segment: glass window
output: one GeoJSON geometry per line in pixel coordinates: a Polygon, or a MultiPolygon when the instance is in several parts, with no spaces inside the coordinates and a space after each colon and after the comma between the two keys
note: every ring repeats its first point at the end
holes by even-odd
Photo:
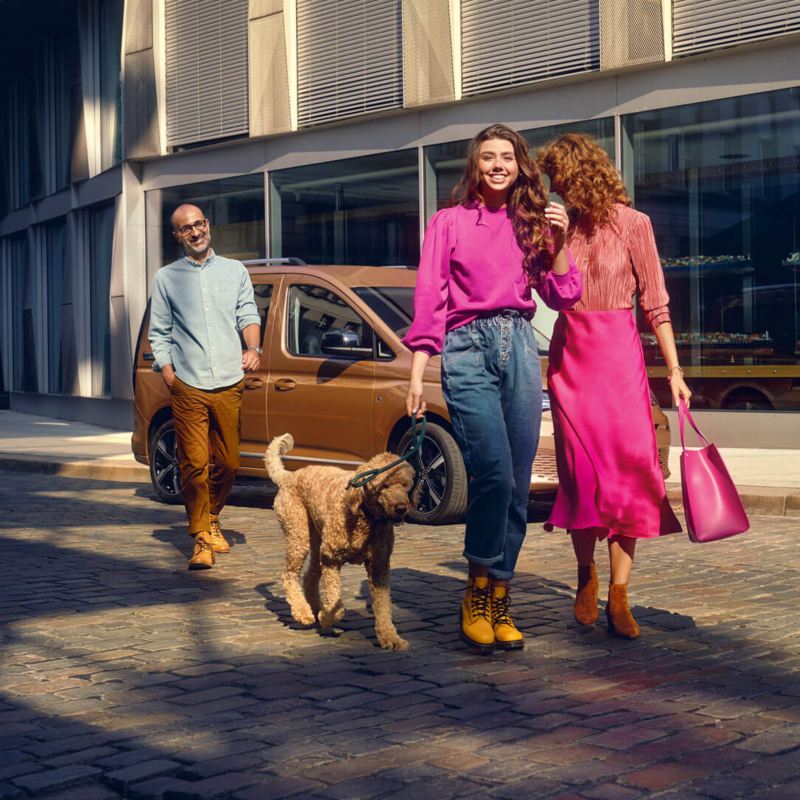
{"type": "Polygon", "coordinates": [[[413,322],[414,308],[414,287],[357,287],[353,290],[359,298],[365,302],[393,331],[400,338],[404,337],[413,322]]]}
{"type": "MultiPolygon", "coordinates": [[[[467,147],[470,140],[464,140],[430,146],[425,149],[426,163],[425,185],[426,189],[426,211],[428,218],[437,210],[449,206],[452,192],[461,177],[465,166],[467,147]]],[[[601,146],[614,158],[614,123],[612,118],[602,118],[521,131],[533,152],[551,139],[569,132],[589,134],[596,138],[601,146]]]]}
{"type": "Polygon", "coordinates": [[[259,173],[147,192],[148,228],[151,235],[160,237],[160,247],[148,248],[154,263],[148,263],[148,273],[151,277],[158,268],[183,256],[183,251],[172,235],[170,216],[177,206],[187,203],[198,206],[210,221],[212,242],[215,252],[227,257],[242,260],[265,258],[264,175],[259,173]]]}
{"type": "Polygon", "coordinates": [[[110,313],[111,303],[110,290],[114,225],[114,203],[108,203],[85,212],[87,217],[88,253],[89,259],[92,381],[92,396],[111,396],[111,336],[110,313]]]}
{"type": "Polygon", "coordinates": [[[417,265],[419,258],[419,217],[418,159],[416,150],[406,150],[379,155],[349,159],[270,172],[271,188],[271,256],[297,256],[308,263],[364,265],[417,265]]]}
{"type": "Polygon", "coordinates": [[[63,356],[69,351],[69,341],[71,337],[65,335],[69,327],[68,323],[71,318],[71,309],[65,304],[71,293],[67,292],[66,257],[66,222],[62,220],[45,226],[45,244],[47,281],[48,383],[48,391],[52,393],[63,393],[65,384],[63,356]]]}
{"type": "MultiPolygon", "coordinates": [[[[53,85],[53,100],[54,124],[52,133],[55,153],[55,185],[58,190],[68,186],[73,178],[83,177],[83,144],[80,140],[82,120],[82,93],[80,59],[78,40],[77,19],[75,13],[67,14],[60,20],[58,31],[53,33],[53,73],[55,77],[53,85]]],[[[38,121],[46,120],[48,116],[44,115],[38,121]]]]}
{"type": "Polygon", "coordinates": [[[296,285],[289,288],[288,297],[287,330],[287,348],[292,355],[302,356],[323,357],[321,346],[322,337],[327,331],[344,330],[355,333],[358,338],[354,344],[362,358],[370,358],[372,354],[372,331],[356,311],[337,295],[324,287],[317,285],[296,285]]]}
{"type": "MultiPolygon", "coordinates": [[[[259,341],[263,344],[265,330],[274,289],[273,284],[254,284],[254,298],[261,321],[260,326],[260,337],[259,341]]],[[[241,332],[239,333],[242,350],[248,348],[241,332]]]]}
{"type": "Polygon", "coordinates": [[[121,83],[120,79],[122,26],[123,18],[123,0],[105,0],[99,7],[99,87],[101,115],[101,169],[107,169],[121,160],[121,83]]]}
{"type": "Polygon", "coordinates": [[[13,367],[12,388],[18,391],[29,392],[39,392],[38,373],[37,343],[38,319],[36,299],[38,291],[37,275],[33,269],[29,257],[28,237],[24,234],[8,237],[7,256],[10,264],[12,285],[11,297],[15,299],[11,307],[13,335],[13,367]]]}
{"type": "MultiPolygon", "coordinates": [[[[798,273],[800,261],[800,88],[632,114],[624,118],[625,144],[625,169],[636,207],[652,218],[664,269],[679,352],[694,391],[693,404],[699,407],[742,409],[800,409],[800,379],[798,299],[798,273]]],[[[648,363],[662,375],[664,366],[652,334],[639,320],[648,363]]],[[[664,380],[653,382],[662,403],[669,401],[664,380]]]]}

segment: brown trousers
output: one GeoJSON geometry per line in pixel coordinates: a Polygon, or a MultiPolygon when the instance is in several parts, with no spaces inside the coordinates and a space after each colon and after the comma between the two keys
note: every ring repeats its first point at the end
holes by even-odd
{"type": "Polygon", "coordinates": [[[190,386],[176,378],[172,387],[172,407],[176,436],[181,483],[188,519],[188,530],[191,535],[210,529],[210,519],[220,514],[232,486],[239,466],[240,414],[243,386],[242,381],[232,386],[215,390],[202,390],[190,386]]]}

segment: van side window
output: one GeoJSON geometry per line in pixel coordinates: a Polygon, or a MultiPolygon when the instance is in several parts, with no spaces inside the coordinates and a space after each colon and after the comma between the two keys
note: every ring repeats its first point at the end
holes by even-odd
{"type": "Polygon", "coordinates": [[[321,286],[309,285],[294,285],[289,288],[287,303],[287,348],[292,355],[324,358],[321,348],[322,335],[328,331],[339,330],[347,330],[356,333],[365,352],[365,358],[372,358],[373,336],[372,330],[355,310],[337,295],[321,286]]]}
{"type": "Polygon", "coordinates": [[[257,284],[253,286],[255,301],[261,320],[261,340],[263,343],[263,338],[274,288],[272,284],[257,284]]]}
{"type": "MultiPolygon", "coordinates": [[[[274,288],[272,284],[254,284],[254,298],[258,311],[261,320],[260,325],[260,336],[259,341],[263,346],[265,329],[274,288]]],[[[240,339],[243,351],[247,347],[240,331],[240,339]]]]}

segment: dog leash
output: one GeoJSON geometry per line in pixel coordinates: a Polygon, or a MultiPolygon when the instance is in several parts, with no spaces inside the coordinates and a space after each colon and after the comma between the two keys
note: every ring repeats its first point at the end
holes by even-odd
{"type": "Polygon", "coordinates": [[[348,483],[348,487],[361,488],[380,474],[393,468],[406,461],[410,461],[411,457],[415,455],[420,449],[425,436],[426,426],[426,419],[424,415],[420,418],[415,418],[412,424],[412,431],[419,425],[419,429],[415,434],[415,440],[411,449],[404,455],[384,467],[372,469],[356,474],[348,483]]]}

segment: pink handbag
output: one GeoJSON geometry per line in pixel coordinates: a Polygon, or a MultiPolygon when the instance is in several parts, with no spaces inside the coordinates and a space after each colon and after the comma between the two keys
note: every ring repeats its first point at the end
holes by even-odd
{"type": "Polygon", "coordinates": [[[748,531],[749,521],[739,495],[727,469],[715,445],[709,442],[697,426],[681,397],[678,412],[682,451],[680,457],[683,502],[689,538],[694,542],[707,542],[725,538],[748,531]],[[687,450],[685,444],[685,419],[689,422],[706,446],[701,448],[687,450]]]}

